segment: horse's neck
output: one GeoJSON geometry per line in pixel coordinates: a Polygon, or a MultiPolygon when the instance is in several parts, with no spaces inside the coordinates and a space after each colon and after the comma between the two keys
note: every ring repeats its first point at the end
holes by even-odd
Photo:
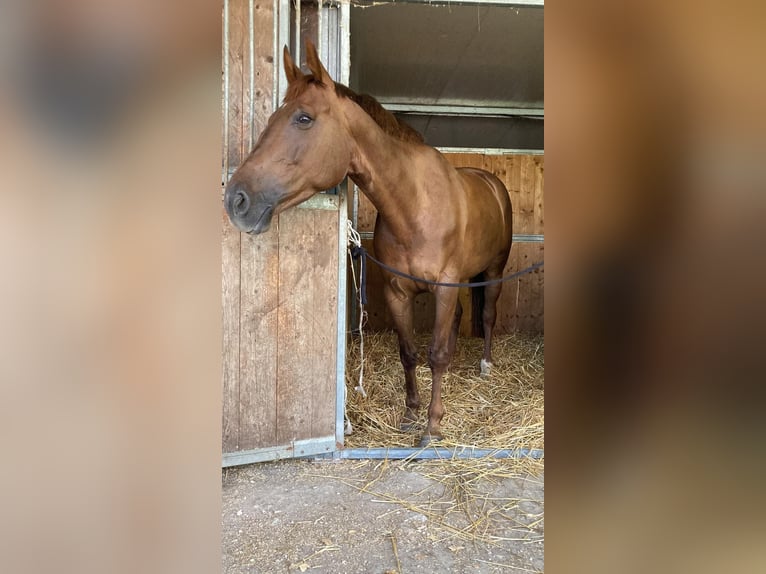
{"type": "Polygon", "coordinates": [[[369,198],[389,227],[394,231],[398,229],[405,230],[411,228],[412,224],[407,215],[410,211],[402,207],[412,204],[415,199],[418,185],[416,180],[413,159],[416,145],[397,140],[389,136],[363,111],[354,105],[348,116],[356,149],[350,167],[349,176],[365,195],[369,198]]]}

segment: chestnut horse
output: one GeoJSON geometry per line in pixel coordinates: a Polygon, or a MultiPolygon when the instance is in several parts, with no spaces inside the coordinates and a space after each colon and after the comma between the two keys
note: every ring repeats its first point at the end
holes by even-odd
{"type": "MultiPolygon", "coordinates": [[[[274,216],[322,191],[334,187],[348,175],[378,209],[374,240],[375,255],[386,265],[419,278],[437,282],[465,282],[476,275],[488,280],[500,278],[508,258],[512,240],[511,205],[508,192],[500,180],[486,171],[472,168],[454,169],[439,151],[423,143],[421,136],[381,107],[373,97],[359,95],[332,80],[319,59],[315,47],[307,41],[307,61],[311,74],[303,75],[284,47],[284,68],[289,85],[282,105],[275,111],[251,153],[233,175],[225,191],[224,206],[233,224],[244,233],[257,234],[267,231],[274,216]]],[[[432,373],[432,396],[428,411],[428,423],[420,445],[442,438],[440,423],[445,412],[441,398],[441,382],[453,354],[462,312],[457,288],[428,285],[384,272],[384,295],[398,334],[401,360],[405,374],[406,398],[402,429],[413,428],[420,404],[415,371],[417,355],[413,339],[413,299],[419,292],[432,291],[436,299],[436,318],[428,357],[432,373]]],[[[485,346],[480,370],[487,375],[492,364],[491,343],[496,317],[496,304],[503,283],[485,287],[482,318],[485,346]]]]}

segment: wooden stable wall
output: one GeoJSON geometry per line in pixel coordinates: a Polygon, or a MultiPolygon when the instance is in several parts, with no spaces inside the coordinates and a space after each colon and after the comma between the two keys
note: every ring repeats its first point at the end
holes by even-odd
{"type": "MultiPolygon", "coordinates": [[[[543,199],[544,159],[543,155],[452,153],[445,155],[454,166],[476,167],[485,169],[497,175],[505,184],[509,191],[513,207],[513,234],[544,235],[544,203],[543,199]]],[[[531,273],[505,283],[498,304],[497,333],[506,333],[517,330],[542,332],[544,328],[544,267],[531,273]]],[[[368,327],[373,330],[394,328],[381,295],[382,275],[373,262],[368,267],[368,327]]],[[[544,259],[544,243],[515,241],[505,271],[506,275],[525,268],[544,259]]],[[[427,293],[416,298],[415,315],[415,329],[419,331],[431,331],[434,315],[433,297],[427,293]]],[[[375,208],[364,196],[360,194],[358,221],[359,231],[373,232],[376,213],[375,208]]],[[[460,333],[468,336],[471,332],[471,316],[470,294],[468,289],[460,289],[464,312],[460,333]]],[[[372,240],[366,240],[365,246],[372,251],[372,240]]]]}
{"type": "MultiPolygon", "coordinates": [[[[335,435],[335,396],[336,374],[339,210],[295,209],[276,217],[269,232],[254,237],[238,232],[230,223],[222,208],[223,340],[223,453],[229,453],[288,444],[295,440],[335,435]]],[[[224,52],[224,169],[230,172],[243,161],[273,110],[274,73],[281,73],[274,49],[274,2],[250,3],[244,0],[228,0],[224,23],[228,50],[224,52]]]]}

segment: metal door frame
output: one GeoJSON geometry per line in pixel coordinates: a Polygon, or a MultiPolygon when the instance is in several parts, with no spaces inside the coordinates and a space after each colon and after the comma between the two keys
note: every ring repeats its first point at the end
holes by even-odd
{"type": "MultiPolygon", "coordinates": [[[[338,188],[339,207],[338,248],[338,292],[336,366],[336,416],[334,457],[339,458],[344,445],[346,390],[345,372],[346,368],[347,322],[347,219],[348,208],[347,185],[341,184],[338,188]]],[[[338,1],[320,1],[318,16],[318,49],[320,57],[332,78],[345,85],[349,84],[350,70],[350,4],[348,0],[338,1]]]]}

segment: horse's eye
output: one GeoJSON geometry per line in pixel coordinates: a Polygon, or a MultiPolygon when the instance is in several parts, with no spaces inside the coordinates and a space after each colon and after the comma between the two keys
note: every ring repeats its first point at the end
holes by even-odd
{"type": "Polygon", "coordinates": [[[299,127],[306,128],[310,126],[313,122],[313,118],[308,115],[304,113],[299,114],[295,120],[299,127]]]}

